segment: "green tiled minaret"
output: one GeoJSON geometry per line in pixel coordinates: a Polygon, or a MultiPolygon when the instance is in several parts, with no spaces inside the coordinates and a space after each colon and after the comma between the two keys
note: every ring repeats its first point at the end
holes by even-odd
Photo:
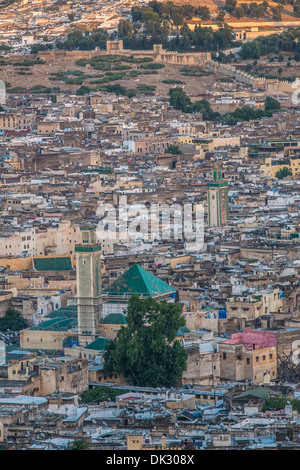
{"type": "Polygon", "coordinates": [[[227,224],[228,216],[228,183],[222,179],[222,174],[221,170],[217,169],[213,171],[213,181],[207,184],[208,190],[208,222],[210,227],[223,226],[227,224]]]}
{"type": "Polygon", "coordinates": [[[76,258],[77,284],[77,300],[78,322],[78,334],[80,346],[85,346],[95,340],[98,326],[101,320],[102,306],[101,271],[101,245],[96,242],[95,227],[86,226],[81,228],[81,233],[82,243],[75,247],[76,258]]]}

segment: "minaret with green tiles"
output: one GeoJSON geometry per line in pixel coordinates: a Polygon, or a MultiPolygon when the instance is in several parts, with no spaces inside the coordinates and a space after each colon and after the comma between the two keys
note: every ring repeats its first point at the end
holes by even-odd
{"type": "Polygon", "coordinates": [[[227,224],[228,218],[228,183],[222,179],[222,173],[220,169],[214,169],[213,172],[213,181],[207,184],[208,188],[208,222],[210,227],[214,227],[223,226],[227,224]]]}
{"type": "Polygon", "coordinates": [[[96,242],[96,234],[95,227],[91,226],[85,226],[81,228],[81,244],[75,246],[76,259],[77,295],[78,329],[79,345],[85,346],[96,339],[98,327],[102,317],[102,297],[101,274],[101,245],[96,242]]]}

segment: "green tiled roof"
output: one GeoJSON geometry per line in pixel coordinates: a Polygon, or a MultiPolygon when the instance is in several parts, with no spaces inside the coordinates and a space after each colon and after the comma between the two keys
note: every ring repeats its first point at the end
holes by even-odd
{"type": "Polygon", "coordinates": [[[76,245],[75,248],[75,252],[94,252],[99,251],[101,250],[101,246],[100,244],[94,245],[89,244],[85,245],[81,244],[82,245],[76,245]]]}
{"type": "Polygon", "coordinates": [[[77,305],[72,305],[67,307],[62,307],[52,312],[44,317],[45,321],[37,325],[30,328],[31,330],[66,331],[77,326],[77,305]]]}
{"type": "Polygon", "coordinates": [[[56,317],[50,320],[42,322],[37,325],[32,327],[31,330],[43,330],[48,329],[54,324],[61,320],[60,318],[56,317]]]}
{"type": "Polygon", "coordinates": [[[59,308],[44,316],[48,319],[60,317],[61,319],[66,318],[77,318],[77,305],[70,305],[68,306],[59,308]]]}
{"type": "Polygon", "coordinates": [[[186,327],[184,326],[180,328],[177,332],[177,336],[183,336],[181,335],[186,334],[190,332],[190,330],[186,327]]]}
{"type": "Polygon", "coordinates": [[[176,289],[172,287],[137,264],[136,264],[130,268],[114,282],[111,285],[108,290],[103,292],[111,296],[122,296],[138,294],[141,297],[156,297],[165,294],[170,294],[175,293],[176,289]]]}
{"type": "Polygon", "coordinates": [[[72,262],[72,260],[70,256],[65,256],[67,257],[49,257],[37,258],[33,258],[34,268],[38,271],[52,271],[71,270],[73,269],[72,262]]]}
{"type": "Polygon", "coordinates": [[[266,388],[257,388],[249,390],[243,392],[234,398],[240,399],[241,398],[255,397],[258,398],[267,399],[271,390],[266,388]]]}
{"type": "Polygon", "coordinates": [[[124,315],[120,313],[110,313],[100,322],[103,324],[128,324],[124,315]]]}
{"type": "Polygon", "coordinates": [[[77,325],[77,320],[73,318],[67,318],[63,319],[59,318],[52,318],[54,319],[44,322],[43,322],[38,325],[31,328],[31,330],[38,330],[59,331],[67,331],[72,328],[75,328],[77,325]]]}
{"type": "Polygon", "coordinates": [[[106,338],[99,337],[91,343],[86,346],[85,345],[85,349],[90,349],[100,351],[104,351],[105,349],[105,345],[110,341],[106,338]]]}

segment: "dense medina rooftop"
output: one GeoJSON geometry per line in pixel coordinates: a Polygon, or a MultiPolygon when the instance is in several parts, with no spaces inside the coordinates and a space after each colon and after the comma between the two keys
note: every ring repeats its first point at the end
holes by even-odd
{"type": "Polygon", "coordinates": [[[58,450],[83,447],[100,450],[116,450],[285,449],[299,449],[299,372],[297,344],[300,338],[299,297],[299,186],[300,158],[299,105],[292,100],[300,76],[296,26],[291,31],[288,21],[298,21],[293,5],[285,5],[284,12],[270,6],[255,19],[255,3],[238,19],[240,3],[231,11],[227,1],[223,8],[178,5],[177,12],[187,20],[184,27],[174,24],[174,6],[164,19],[165,3],[117,2],[53,3],[28,1],[10,5],[0,10],[0,29],[3,38],[0,66],[7,93],[0,113],[0,448],[58,450]],[[161,41],[153,40],[149,16],[156,18],[161,41]],[[194,235],[199,244],[190,241],[185,223],[189,211],[194,235]],[[214,41],[221,37],[231,51],[226,55],[214,41]],[[209,52],[201,41],[211,25],[209,52]],[[168,22],[172,38],[166,43],[163,19],[168,22]],[[215,21],[220,9],[226,23],[222,29],[215,21]],[[282,14],[280,32],[271,17],[282,14]],[[230,25],[239,43],[230,43],[230,25]]]}

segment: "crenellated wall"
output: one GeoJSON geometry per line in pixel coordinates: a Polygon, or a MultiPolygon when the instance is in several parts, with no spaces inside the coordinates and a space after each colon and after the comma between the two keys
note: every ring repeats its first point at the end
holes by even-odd
{"type": "Polygon", "coordinates": [[[294,82],[284,81],[279,80],[275,79],[267,79],[263,77],[255,77],[243,71],[236,69],[234,66],[226,64],[220,64],[214,61],[206,61],[206,67],[215,73],[219,73],[226,76],[233,78],[238,81],[245,84],[252,86],[256,88],[262,88],[269,93],[273,93],[280,92],[293,93],[300,88],[300,79],[297,78],[294,82]]]}
{"type": "Polygon", "coordinates": [[[43,51],[38,53],[39,57],[47,61],[62,57],[81,59],[89,59],[98,55],[114,54],[121,55],[126,55],[142,57],[152,57],[155,61],[172,64],[185,65],[204,65],[206,62],[211,60],[211,53],[196,53],[198,52],[185,53],[169,52],[163,49],[161,44],[153,45],[153,50],[139,50],[123,49],[123,41],[119,41],[107,41],[107,46],[105,51],[60,51],[56,50],[52,51],[43,51]]]}

